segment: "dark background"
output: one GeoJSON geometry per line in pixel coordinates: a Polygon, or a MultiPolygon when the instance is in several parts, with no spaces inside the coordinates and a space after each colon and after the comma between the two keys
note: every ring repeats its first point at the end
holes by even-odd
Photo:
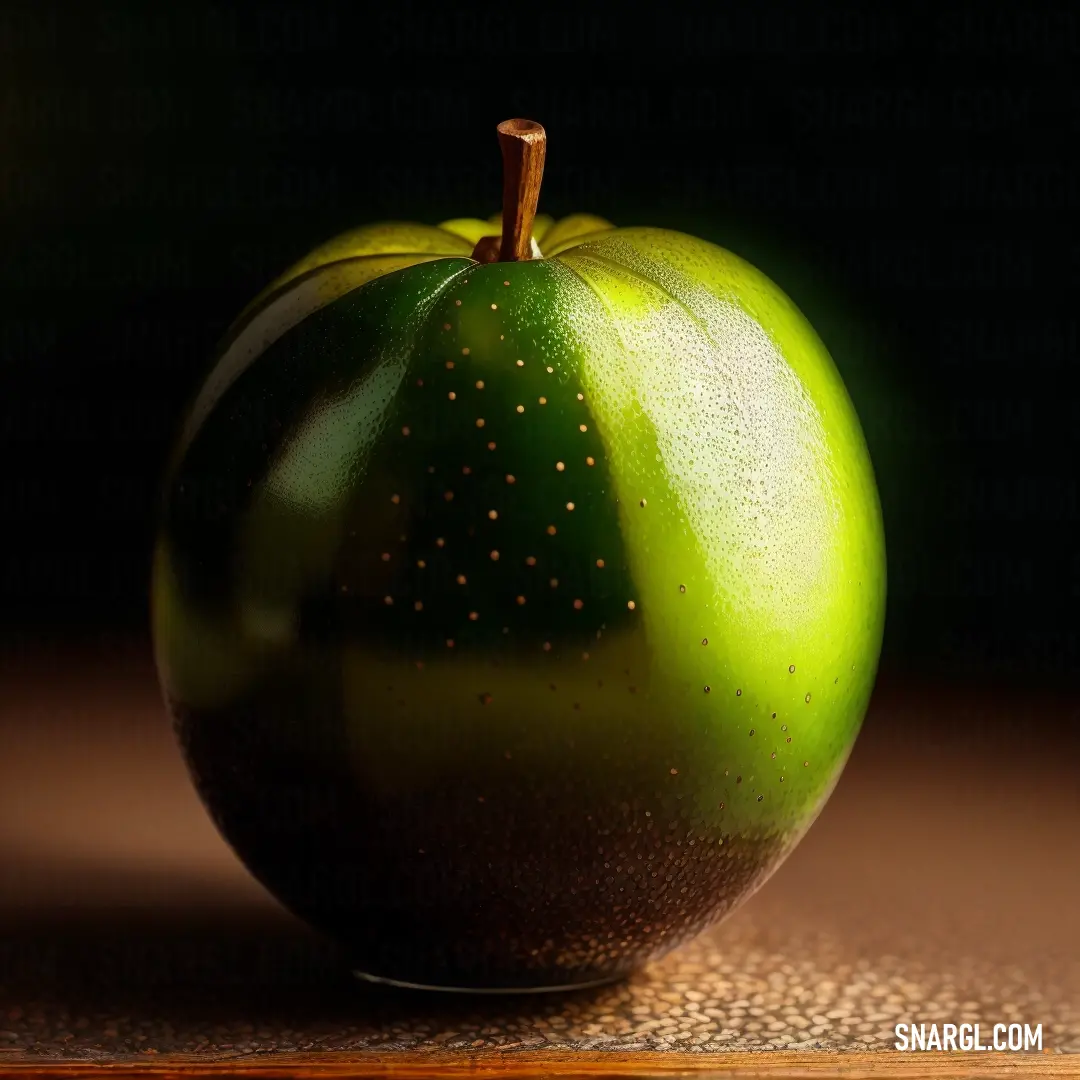
{"type": "Polygon", "coordinates": [[[761,267],[797,301],[828,345],[858,407],[877,472],[888,531],[890,595],[883,673],[964,679],[980,685],[1074,685],[1080,662],[1074,612],[1080,592],[1076,290],[1080,276],[1074,221],[1080,195],[1073,156],[1080,102],[1071,72],[1080,51],[1080,15],[1066,7],[940,9],[930,16],[861,5],[781,9],[723,3],[677,17],[659,8],[643,19],[505,5],[454,10],[405,2],[377,7],[261,4],[257,12],[195,3],[0,7],[0,620],[8,653],[47,640],[122,641],[145,634],[154,498],[167,448],[217,339],[240,308],[284,266],[333,233],[373,219],[438,220],[496,212],[501,188],[495,124],[516,115],[545,124],[550,146],[540,210],[558,216],[583,209],[622,223],[680,228],[728,247],[761,267]]]}

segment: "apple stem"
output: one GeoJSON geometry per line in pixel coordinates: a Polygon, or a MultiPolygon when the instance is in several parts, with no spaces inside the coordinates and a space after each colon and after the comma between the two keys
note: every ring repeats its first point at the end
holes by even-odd
{"type": "Polygon", "coordinates": [[[539,123],[523,119],[510,119],[499,124],[497,129],[503,160],[504,175],[502,236],[499,261],[523,261],[531,258],[532,230],[537,208],[546,152],[546,131],[539,123]]]}

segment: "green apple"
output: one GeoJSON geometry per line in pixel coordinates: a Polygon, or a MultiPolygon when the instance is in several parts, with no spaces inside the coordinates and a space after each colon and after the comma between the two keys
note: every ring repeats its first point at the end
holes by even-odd
{"type": "Polygon", "coordinates": [[[873,472],[856,413],[824,345],[776,284],[731,252],[688,235],[649,227],[618,228],[591,215],[535,220],[536,161],[514,172],[510,139],[537,130],[517,122],[503,137],[509,192],[501,219],[363,226],[322,245],[275,280],[238,318],[186,420],[168,470],[153,576],[153,622],[160,678],[198,787],[223,833],[258,878],[291,909],[343,942],[356,968],[373,977],[429,986],[502,989],[579,985],[619,976],[696,934],[732,909],[775,869],[819,813],[850,752],[873,687],[885,616],[885,543],[873,472]]]}

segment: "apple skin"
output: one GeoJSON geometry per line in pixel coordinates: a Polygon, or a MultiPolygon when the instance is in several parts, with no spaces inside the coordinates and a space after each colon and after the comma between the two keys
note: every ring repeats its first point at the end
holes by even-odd
{"type": "Polygon", "coordinates": [[[260,881],[290,909],[343,944],[356,968],[375,976],[430,986],[506,989],[579,985],[621,976],[714,924],[769,877],[820,812],[852,748],[874,684],[885,613],[885,538],[871,464],[853,406],[824,346],[794,304],[759,271],[724,249],[686,235],[580,216],[535,227],[543,259],[479,264],[468,257],[490,222],[367,226],[323,245],[269,286],[239,317],[190,412],[168,469],[153,573],[152,614],[158,672],[195,784],[221,832],[260,881]]]}

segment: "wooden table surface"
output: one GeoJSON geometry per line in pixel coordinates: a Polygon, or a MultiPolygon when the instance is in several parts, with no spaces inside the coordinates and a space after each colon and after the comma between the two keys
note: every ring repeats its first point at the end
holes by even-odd
{"type": "Polygon", "coordinates": [[[704,1070],[748,1075],[1070,1075],[1080,1076],[1080,747],[1076,701],[1038,692],[880,683],[863,733],[831,802],[801,845],[771,880],[727,922],[621,984],[578,993],[513,997],[450,997],[377,990],[352,981],[332,948],[282,911],[246,873],[216,833],[191,788],[158,696],[148,649],[137,645],[84,651],[8,652],[0,665],[0,1067],[187,1069],[258,1068],[268,1075],[285,1072],[488,1070],[524,1076],[704,1070]],[[895,1023],[1042,1023],[1044,1053],[899,1054],[893,1048],[895,1023]]]}

